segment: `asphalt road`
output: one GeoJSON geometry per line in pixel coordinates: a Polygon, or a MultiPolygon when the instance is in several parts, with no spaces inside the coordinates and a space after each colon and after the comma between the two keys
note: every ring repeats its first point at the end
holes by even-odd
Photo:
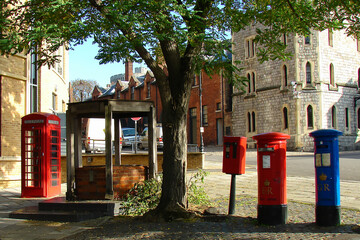
{"type": "MultiPolygon", "coordinates": [[[[314,156],[312,153],[303,153],[299,154],[295,153],[289,153],[287,157],[287,176],[311,177],[315,177],[314,156]]],[[[353,151],[351,152],[342,152],[339,154],[340,178],[341,180],[360,181],[360,151],[353,151]]],[[[246,165],[248,169],[252,169],[256,170],[257,162],[257,157],[255,152],[250,153],[252,154],[247,154],[246,159],[246,165]]],[[[222,154],[218,152],[214,152],[206,155],[206,161],[211,161],[215,162],[222,163],[222,154]]]]}

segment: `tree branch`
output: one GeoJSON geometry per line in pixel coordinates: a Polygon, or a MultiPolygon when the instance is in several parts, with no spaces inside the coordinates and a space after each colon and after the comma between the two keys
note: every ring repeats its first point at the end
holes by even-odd
{"type": "Polygon", "coordinates": [[[88,0],[91,6],[97,10],[101,15],[109,21],[115,24],[132,45],[133,45],[134,49],[140,56],[145,62],[155,75],[158,76],[166,77],[164,74],[163,70],[161,68],[152,57],[151,55],[148,51],[143,45],[139,44],[134,44],[135,41],[137,37],[135,33],[131,30],[130,25],[128,29],[123,28],[123,24],[119,24],[116,19],[115,19],[109,14],[108,13],[104,7],[101,0],[88,0]]]}

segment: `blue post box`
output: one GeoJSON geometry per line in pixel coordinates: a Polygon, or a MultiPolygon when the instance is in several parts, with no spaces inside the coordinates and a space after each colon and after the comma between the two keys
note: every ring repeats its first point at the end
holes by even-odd
{"type": "Polygon", "coordinates": [[[338,136],[342,135],[342,132],[334,129],[322,129],[311,132],[310,136],[314,138],[314,157],[316,185],[316,223],[320,226],[336,226],[340,224],[340,185],[339,162],[339,149],[338,136]]]}

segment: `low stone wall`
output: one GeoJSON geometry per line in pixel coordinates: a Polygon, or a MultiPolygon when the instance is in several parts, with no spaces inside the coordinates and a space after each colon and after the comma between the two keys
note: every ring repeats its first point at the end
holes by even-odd
{"type": "Polygon", "coordinates": [[[4,156],[6,157],[0,157],[0,189],[6,188],[19,187],[21,186],[21,160],[20,156],[18,157],[8,157],[4,156]]]}
{"type": "MultiPolygon", "coordinates": [[[[137,165],[148,166],[148,154],[142,153],[138,154],[121,154],[121,165],[137,165]]],[[[204,165],[205,154],[198,152],[189,152],[187,155],[187,169],[192,170],[203,169],[204,165]]],[[[105,166],[105,154],[83,154],[82,157],[83,166],[105,166]]],[[[61,156],[61,173],[62,183],[66,183],[66,156],[61,156]]],[[[158,152],[158,171],[162,173],[163,154],[158,152]]],[[[114,162],[114,156],[113,159],[114,162]]]]}
{"type": "MultiPolygon", "coordinates": [[[[105,166],[87,166],[75,169],[76,192],[78,200],[105,200],[106,188],[106,171],[105,166]]],[[[148,168],[143,166],[127,165],[123,165],[119,166],[113,166],[113,185],[114,197],[118,199],[124,196],[135,184],[143,181],[148,179],[148,168]]]]}

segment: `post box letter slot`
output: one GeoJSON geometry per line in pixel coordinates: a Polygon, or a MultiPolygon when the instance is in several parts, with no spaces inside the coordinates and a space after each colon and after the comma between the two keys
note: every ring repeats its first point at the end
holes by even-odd
{"type": "Polygon", "coordinates": [[[237,151],[237,144],[235,141],[233,144],[233,159],[236,159],[237,151]]]}
{"type": "Polygon", "coordinates": [[[327,149],[328,147],[328,145],[316,145],[316,148],[319,149],[327,149]]]}
{"type": "Polygon", "coordinates": [[[261,152],[273,152],[274,150],[274,148],[272,147],[268,147],[264,148],[258,148],[258,151],[261,152]]]}
{"type": "Polygon", "coordinates": [[[226,150],[225,157],[228,158],[230,157],[230,143],[225,143],[226,147],[225,152],[226,150]]]}

